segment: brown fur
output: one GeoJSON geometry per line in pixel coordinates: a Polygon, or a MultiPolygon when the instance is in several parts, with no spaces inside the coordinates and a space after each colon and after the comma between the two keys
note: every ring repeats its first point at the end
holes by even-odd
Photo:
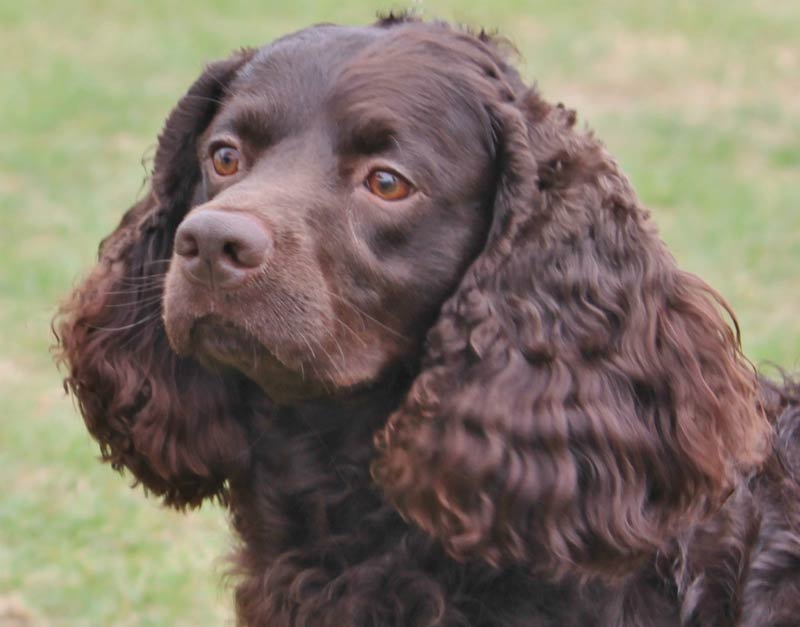
{"type": "Polygon", "coordinates": [[[741,352],[735,318],[725,301],[703,281],[677,267],[623,174],[596,138],[575,128],[575,113],[544,101],[508,64],[498,40],[448,27],[392,17],[364,30],[319,26],[210,65],[172,112],[160,138],[150,194],[126,213],[118,229],[102,243],[98,265],[64,304],[55,323],[66,380],[104,457],[175,507],[196,506],[210,496],[226,502],[242,545],[234,559],[238,619],[243,625],[792,625],[800,613],[798,388],[761,382],[741,352]],[[172,249],[176,232],[186,215],[243,211],[268,233],[275,250],[239,287],[219,291],[191,283],[172,249]],[[400,203],[380,204],[359,184],[369,164],[387,161],[404,169],[418,192],[400,203]],[[216,179],[207,159],[215,141],[232,135],[241,144],[245,167],[233,177],[216,179]]]}

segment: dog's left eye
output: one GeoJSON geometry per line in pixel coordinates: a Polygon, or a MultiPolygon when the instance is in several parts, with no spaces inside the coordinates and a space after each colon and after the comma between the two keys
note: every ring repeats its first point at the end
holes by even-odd
{"type": "Polygon", "coordinates": [[[240,157],[238,150],[229,146],[225,146],[216,149],[213,153],[212,158],[213,167],[220,176],[230,176],[236,173],[239,169],[240,157]]]}
{"type": "Polygon", "coordinates": [[[407,198],[413,190],[412,185],[398,174],[388,170],[373,170],[368,176],[365,181],[365,185],[370,192],[384,200],[391,201],[401,200],[407,198]]]}

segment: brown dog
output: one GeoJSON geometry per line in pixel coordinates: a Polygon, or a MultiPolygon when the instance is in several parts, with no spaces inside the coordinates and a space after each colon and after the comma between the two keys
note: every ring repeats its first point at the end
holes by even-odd
{"type": "Polygon", "coordinates": [[[800,620],[800,506],[797,390],[761,382],[741,353],[737,336],[723,319],[726,303],[700,279],[677,268],[618,166],[594,137],[574,129],[575,113],[547,103],[508,64],[495,40],[442,25],[390,18],[368,28],[314,27],[210,65],[173,110],[160,137],[151,192],[101,245],[100,263],[66,303],[56,326],[71,388],[106,460],[179,509],[215,496],[227,504],[242,545],[236,556],[238,618],[244,625],[754,625],[797,625],[800,620]]]}

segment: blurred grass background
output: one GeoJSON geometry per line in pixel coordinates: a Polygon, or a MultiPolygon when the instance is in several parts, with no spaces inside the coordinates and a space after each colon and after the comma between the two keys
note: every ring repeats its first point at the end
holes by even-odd
{"type": "MultiPolygon", "coordinates": [[[[97,244],[140,193],[158,130],[170,108],[207,62],[243,45],[258,45],[288,31],[316,22],[369,23],[377,9],[398,8],[364,1],[284,3],[200,0],[185,4],[118,0],[0,1],[0,408],[0,625],[232,625],[230,594],[220,583],[221,557],[230,543],[224,513],[212,506],[185,516],[161,509],[96,461],[97,450],[63,391],[49,356],[49,322],[57,301],[92,263],[97,244]]],[[[409,4],[426,15],[500,30],[520,47],[523,75],[537,82],[547,98],[576,108],[616,155],[661,226],[663,235],[682,265],[702,275],[731,301],[740,318],[746,352],[757,364],[767,360],[796,369],[800,359],[800,9],[797,0],[626,1],[592,0],[571,3],[515,0],[436,0],[409,4]]]]}

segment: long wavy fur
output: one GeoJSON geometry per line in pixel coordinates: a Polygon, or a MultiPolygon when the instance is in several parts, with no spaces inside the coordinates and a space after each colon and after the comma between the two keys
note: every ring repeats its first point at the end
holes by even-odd
{"type": "Polygon", "coordinates": [[[76,398],[89,431],[100,443],[102,458],[118,470],[126,467],[143,486],[174,506],[194,506],[207,496],[225,497],[224,480],[249,463],[242,421],[248,409],[242,406],[239,379],[207,371],[190,359],[178,357],[169,347],[161,317],[163,281],[171,253],[175,230],[190,206],[200,176],[195,149],[196,136],[204,130],[224,96],[225,85],[252,53],[244,51],[228,59],[209,66],[172,111],[159,138],[152,192],[127,212],[116,230],[101,244],[98,264],[61,307],[53,327],[59,342],[57,359],[68,369],[65,385],[76,398]]]}
{"type": "Polygon", "coordinates": [[[734,316],[722,297],[694,275],[679,270],[615,162],[591,134],[574,130],[575,113],[546,103],[532,90],[516,94],[515,103],[491,103],[499,140],[500,178],[494,204],[494,222],[484,253],[474,263],[430,332],[423,366],[405,402],[377,437],[380,454],[372,473],[401,512],[440,539],[452,556],[461,559],[477,554],[494,564],[529,562],[552,574],[625,572],[664,544],[677,527],[719,506],[732,490],[736,473],[759,465],[768,451],[770,427],[758,404],[756,377],[723,313],[734,316]]]}

